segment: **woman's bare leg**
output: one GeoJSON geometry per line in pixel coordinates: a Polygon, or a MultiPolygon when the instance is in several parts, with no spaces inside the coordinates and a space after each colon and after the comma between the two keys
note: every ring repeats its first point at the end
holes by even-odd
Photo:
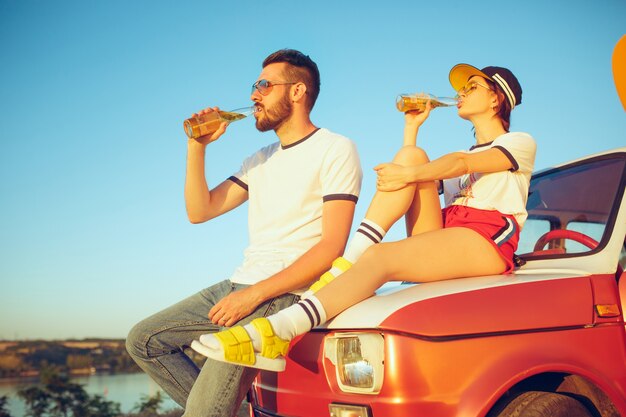
{"type": "MultiPolygon", "coordinates": [[[[342,257],[334,262],[330,270],[322,275],[302,297],[306,298],[343,273],[372,245],[382,241],[386,233],[397,220],[405,214],[406,226],[408,236],[442,228],[442,222],[439,198],[435,182],[414,184],[392,192],[376,192],[363,220],[353,235],[344,252],[342,257]]],[[[416,166],[430,162],[424,150],[415,146],[404,146],[398,152],[392,161],[396,164],[406,166],[416,166]]]]}
{"type": "Polygon", "coordinates": [[[402,280],[414,282],[425,282],[464,277],[498,274],[505,270],[506,264],[494,247],[483,237],[471,229],[456,227],[422,233],[397,242],[383,243],[370,247],[353,267],[338,278],[314,294],[324,307],[327,319],[332,318],[347,308],[371,296],[381,285],[390,280],[402,280]]]}
{"type": "Polygon", "coordinates": [[[413,200],[405,215],[405,221],[407,237],[443,228],[443,223],[441,211],[441,206],[437,186],[435,182],[419,183],[418,185],[413,200]]]}
{"type": "MultiPolygon", "coordinates": [[[[349,307],[371,296],[376,289],[389,280],[406,280],[414,282],[436,281],[455,278],[497,274],[505,270],[506,264],[492,244],[476,232],[468,228],[455,227],[425,232],[397,242],[379,244],[371,246],[353,267],[342,274],[341,278],[333,280],[310,297],[267,318],[266,323],[270,330],[263,330],[265,337],[273,338],[273,342],[266,346],[281,346],[279,355],[285,355],[288,342],[298,335],[302,334],[334,317],[349,307]]],[[[224,349],[216,337],[225,332],[221,332],[216,335],[201,335],[200,342],[208,351],[206,355],[215,359],[238,362],[236,358],[228,359],[224,357],[224,349]]],[[[261,335],[252,325],[246,325],[242,330],[250,336],[255,352],[261,352],[263,347],[261,335]]],[[[274,358],[273,354],[263,353],[262,357],[274,358]]],[[[279,362],[285,359],[274,359],[279,362]]]]}
{"type": "MultiPolygon", "coordinates": [[[[399,190],[391,192],[385,192],[377,191],[374,196],[366,213],[365,218],[374,222],[387,230],[402,216],[406,215],[407,236],[426,231],[442,228],[441,211],[437,189],[435,182],[428,182],[411,185],[399,190]]],[[[429,162],[428,156],[421,148],[413,146],[403,146],[392,160],[395,164],[406,166],[416,166],[429,162]]]]}

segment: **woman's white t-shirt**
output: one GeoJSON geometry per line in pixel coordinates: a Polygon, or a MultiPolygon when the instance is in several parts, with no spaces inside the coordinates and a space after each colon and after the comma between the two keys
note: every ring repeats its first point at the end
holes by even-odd
{"type": "Polygon", "coordinates": [[[529,134],[520,132],[509,132],[498,137],[492,142],[475,146],[468,151],[462,152],[471,153],[482,152],[494,148],[501,150],[508,158],[513,166],[510,170],[486,174],[478,173],[466,174],[460,177],[444,180],[444,197],[446,206],[459,205],[486,210],[496,210],[504,214],[513,215],[521,228],[527,217],[526,204],[528,195],[530,180],[534,166],[536,150],[536,144],[534,140],[529,134]]]}

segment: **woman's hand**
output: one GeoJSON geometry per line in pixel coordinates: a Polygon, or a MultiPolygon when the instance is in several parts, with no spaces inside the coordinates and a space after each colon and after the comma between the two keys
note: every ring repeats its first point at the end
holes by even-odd
{"type": "Polygon", "coordinates": [[[373,168],[377,173],[377,190],[385,192],[395,191],[403,188],[411,184],[410,177],[410,167],[407,167],[392,163],[382,163],[373,168]]]}
{"type": "Polygon", "coordinates": [[[432,108],[430,99],[428,100],[425,107],[424,111],[414,110],[409,111],[405,113],[405,123],[403,139],[403,146],[415,146],[416,144],[418,131],[420,127],[428,117],[432,108]]]}
{"type": "Polygon", "coordinates": [[[411,110],[405,113],[405,126],[408,128],[412,128],[417,130],[424,122],[428,117],[432,109],[430,100],[428,100],[425,107],[424,111],[415,110],[411,110]]]}

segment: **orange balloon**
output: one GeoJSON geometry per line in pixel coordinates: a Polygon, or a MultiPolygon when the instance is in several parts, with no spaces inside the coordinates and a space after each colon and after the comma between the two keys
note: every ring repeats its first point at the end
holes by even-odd
{"type": "Polygon", "coordinates": [[[613,52],[612,61],[612,66],[613,76],[618,95],[625,110],[626,110],[626,35],[624,35],[617,43],[613,52]]]}

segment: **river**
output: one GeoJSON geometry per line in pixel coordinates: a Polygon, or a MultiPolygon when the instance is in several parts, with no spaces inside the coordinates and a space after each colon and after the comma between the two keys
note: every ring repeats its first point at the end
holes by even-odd
{"type": "MultiPolygon", "coordinates": [[[[143,396],[152,396],[161,391],[164,398],[161,409],[163,411],[180,407],[172,400],[144,373],[134,374],[96,375],[72,378],[72,382],[81,384],[89,394],[102,396],[109,401],[120,403],[122,413],[130,412],[139,403],[143,396]]],[[[0,380],[0,396],[8,395],[8,408],[12,417],[24,417],[25,409],[24,403],[17,397],[17,393],[20,389],[37,384],[37,380],[16,380],[4,381],[0,380]]]]}

